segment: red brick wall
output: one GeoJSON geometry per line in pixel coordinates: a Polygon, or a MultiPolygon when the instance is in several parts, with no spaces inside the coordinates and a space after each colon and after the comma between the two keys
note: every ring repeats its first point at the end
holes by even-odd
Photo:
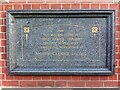
{"type": "MultiPolygon", "coordinates": [[[[99,2],[95,3],[91,3],[89,2],[90,0],[83,0],[86,3],[80,2],[81,0],[69,0],[69,2],[68,4],[68,0],[27,0],[28,2],[32,2],[30,3],[26,3],[26,0],[10,0],[11,3],[8,3],[0,4],[0,86],[8,86],[27,87],[116,87],[120,86],[120,85],[118,82],[120,79],[120,26],[119,17],[120,15],[119,4],[115,3],[114,4],[112,0],[102,0],[99,2]],[[20,9],[42,9],[116,9],[116,71],[114,76],[11,76],[7,75],[7,71],[6,66],[7,68],[6,61],[6,22],[6,10],[16,10],[20,9]],[[38,3],[35,3],[35,2],[42,1],[38,3]],[[107,1],[103,3],[102,3],[103,1],[107,1]],[[106,2],[109,1],[110,3],[106,2]]],[[[92,0],[90,1],[95,1],[95,0],[92,0]]],[[[96,0],[97,2],[99,0],[96,0]]]]}

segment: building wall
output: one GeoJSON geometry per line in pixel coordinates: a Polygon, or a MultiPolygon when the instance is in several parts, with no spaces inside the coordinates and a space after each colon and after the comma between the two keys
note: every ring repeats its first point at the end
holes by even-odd
{"type": "Polygon", "coordinates": [[[119,23],[120,10],[119,3],[115,2],[118,0],[10,0],[9,3],[1,3],[0,6],[0,86],[4,86],[11,87],[9,86],[16,87],[116,87],[120,86],[119,82],[120,80],[120,21],[119,23]],[[6,53],[6,10],[29,10],[31,9],[36,9],[40,10],[49,9],[115,9],[116,11],[116,62],[115,75],[111,76],[10,76],[7,74],[6,53]]]}

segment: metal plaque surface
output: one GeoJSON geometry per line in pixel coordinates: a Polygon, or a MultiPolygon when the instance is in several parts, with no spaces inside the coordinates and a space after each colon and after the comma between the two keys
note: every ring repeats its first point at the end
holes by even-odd
{"type": "Polygon", "coordinates": [[[11,11],[7,11],[7,48],[8,68],[8,72],[12,75],[110,75],[114,74],[115,60],[115,14],[114,16],[115,12],[114,10],[29,10],[16,10],[18,11],[13,10],[11,11]]]}

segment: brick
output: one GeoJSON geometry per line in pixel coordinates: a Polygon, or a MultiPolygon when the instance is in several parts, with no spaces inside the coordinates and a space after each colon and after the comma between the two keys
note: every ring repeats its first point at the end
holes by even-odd
{"type": "Polygon", "coordinates": [[[118,80],[120,80],[120,74],[118,74],[118,80]]]}
{"type": "Polygon", "coordinates": [[[4,33],[0,33],[0,39],[6,39],[6,34],[4,33]]]}
{"type": "Polygon", "coordinates": [[[1,59],[6,59],[7,58],[6,54],[1,54],[1,59]]]}
{"type": "Polygon", "coordinates": [[[71,4],[71,9],[80,9],[80,4],[71,4]]]}
{"type": "Polygon", "coordinates": [[[113,75],[115,76],[109,76],[109,80],[117,80],[117,75],[113,75]]]}
{"type": "Polygon", "coordinates": [[[90,80],[90,76],[81,76],[81,80],[90,80]]]}
{"type": "Polygon", "coordinates": [[[0,74],[0,80],[4,80],[5,78],[5,74],[0,74]]]}
{"type": "Polygon", "coordinates": [[[51,9],[61,9],[61,4],[51,4],[51,9]]]}
{"type": "Polygon", "coordinates": [[[31,9],[31,4],[23,4],[23,9],[27,9],[25,10],[30,9],[31,9]]]}
{"type": "Polygon", "coordinates": [[[119,4],[110,4],[110,9],[113,9],[118,10],[119,8],[119,4]]]}
{"type": "Polygon", "coordinates": [[[119,24],[119,18],[116,18],[116,24],[119,24]]]}
{"type": "Polygon", "coordinates": [[[71,87],[85,87],[85,82],[75,81],[68,81],[68,86],[71,87]]]}
{"type": "Polygon", "coordinates": [[[33,76],[33,80],[42,80],[42,77],[40,76],[33,76]]]}
{"type": "Polygon", "coordinates": [[[66,87],[67,86],[67,82],[65,81],[56,81],[55,84],[56,87],[66,87]]]}
{"type": "Polygon", "coordinates": [[[2,16],[2,11],[0,11],[0,19],[2,16]]]}
{"type": "Polygon", "coordinates": [[[49,4],[41,4],[41,9],[49,9],[49,4]]]}
{"type": "Polygon", "coordinates": [[[70,4],[62,4],[62,9],[70,9],[70,4]]]}
{"type": "Polygon", "coordinates": [[[2,60],[2,63],[5,68],[7,65],[7,61],[6,60],[2,60]]]}
{"type": "Polygon", "coordinates": [[[119,61],[116,60],[116,66],[119,66],[119,61]]]}
{"type": "Polygon", "coordinates": [[[75,0],[58,0],[58,3],[75,3],[75,0]]]}
{"type": "Polygon", "coordinates": [[[120,25],[116,25],[116,31],[120,31],[120,25]]]}
{"type": "Polygon", "coordinates": [[[119,59],[116,59],[115,64],[116,67],[119,67],[119,59]]]}
{"type": "Polygon", "coordinates": [[[90,82],[86,82],[86,87],[103,87],[103,82],[99,82],[95,81],[96,82],[91,81],[90,82]]]}
{"type": "Polygon", "coordinates": [[[109,3],[107,2],[111,3],[114,1],[112,0],[76,0],[76,3],[109,3]]]}
{"type": "Polygon", "coordinates": [[[1,17],[4,18],[6,17],[6,12],[1,12],[1,17]]]}
{"type": "Polygon", "coordinates": [[[51,80],[60,80],[60,76],[51,76],[51,80]]]}
{"type": "Polygon", "coordinates": [[[45,3],[45,0],[28,0],[29,3],[45,3]]]}
{"type": "Polygon", "coordinates": [[[6,61],[2,61],[1,59],[0,64],[0,66],[4,67],[7,66],[6,63],[6,61]]]}
{"type": "Polygon", "coordinates": [[[6,47],[4,47],[4,53],[6,53],[6,47]]]}
{"type": "Polygon", "coordinates": [[[0,67],[4,67],[5,66],[4,61],[1,60],[0,63],[0,67]]]}
{"type": "Polygon", "coordinates": [[[115,71],[115,73],[118,73],[119,72],[119,68],[116,68],[115,71]]]}
{"type": "Polygon", "coordinates": [[[0,47],[0,52],[4,52],[4,47],[0,47]]]}
{"type": "Polygon", "coordinates": [[[6,51],[6,47],[0,47],[0,52],[5,53],[6,51]]]}
{"type": "Polygon", "coordinates": [[[13,76],[10,76],[6,75],[6,80],[13,80],[13,76]]]}
{"type": "Polygon", "coordinates": [[[116,11],[118,12],[118,16],[120,16],[120,11],[116,11]]]}
{"type": "Polygon", "coordinates": [[[119,53],[117,54],[116,55],[116,59],[120,59],[120,53],[119,53]]]}
{"type": "Polygon", "coordinates": [[[2,68],[2,73],[6,73],[7,72],[7,68],[3,67],[2,68]]]}
{"type": "Polygon", "coordinates": [[[46,0],[46,3],[57,3],[57,0],[46,0]]]}
{"type": "Polygon", "coordinates": [[[115,71],[115,73],[120,73],[120,68],[116,68],[115,71]]]}
{"type": "Polygon", "coordinates": [[[50,80],[50,76],[41,76],[42,80],[50,80]]]}
{"type": "Polygon", "coordinates": [[[5,10],[12,10],[12,5],[5,5],[5,10]]]}
{"type": "Polygon", "coordinates": [[[13,80],[23,80],[23,77],[25,76],[15,76],[14,75],[13,80]]]}
{"type": "Polygon", "coordinates": [[[3,25],[6,25],[6,19],[3,19],[3,25]]]}
{"type": "Polygon", "coordinates": [[[3,5],[0,5],[0,11],[4,10],[3,9],[3,5]]]}
{"type": "Polygon", "coordinates": [[[26,80],[33,80],[33,76],[23,76],[23,79],[26,80]]]}
{"type": "Polygon", "coordinates": [[[20,86],[23,87],[36,87],[37,86],[37,82],[35,81],[20,81],[20,86]]]}
{"type": "MultiPolygon", "coordinates": [[[[2,67],[2,61],[0,61],[0,67],[2,67]]],[[[1,74],[1,73],[0,72],[0,74],[1,74]]]]}
{"type": "Polygon", "coordinates": [[[120,39],[116,39],[116,45],[120,45],[120,39]]]}
{"type": "Polygon", "coordinates": [[[4,48],[2,47],[0,47],[0,52],[4,52],[4,48]]]}
{"type": "Polygon", "coordinates": [[[118,65],[120,66],[120,59],[119,62],[118,60],[119,64],[118,65]]]}
{"type": "Polygon", "coordinates": [[[19,10],[23,9],[21,4],[15,4],[14,7],[15,10],[19,10]]]}
{"type": "Polygon", "coordinates": [[[5,80],[7,81],[2,81],[2,85],[5,86],[19,86],[19,85],[18,81],[9,81],[5,80]]]}
{"type": "Polygon", "coordinates": [[[116,11],[116,17],[118,18],[119,17],[119,13],[120,11],[116,11]]]}
{"type": "Polygon", "coordinates": [[[120,32],[116,32],[116,38],[118,38],[119,40],[120,36],[120,32]]]}
{"type": "Polygon", "coordinates": [[[17,2],[22,3],[26,2],[26,0],[9,0],[10,3],[16,3],[17,2]]]}
{"type": "Polygon", "coordinates": [[[6,23],[6,19],[0,19],[0,25],[5,25],[6,23]]]}
{"type": "Polygon", "coordinates": [[[0,68],[0,74],[2,74],[2,68],[0,68]]]}
{"type": "Polygon", "coordinates": [[[72,78],[72,76],[60,76],[60,80],[71,80],[72,78]]]}
{"type": "Polygon", "coordinates": [[[2,81],[0,81],[0,86],[2,86],[2,81]]]}
{"type": "Polygon", "coordinates": [[[90,80],[94,81],[92,80],[99,80],[100,79],[99,76],[91,76],[90,79],[90,80]]]}
{"type": "Polygon", "coordinates": [[[118,81],[118,87],[120,87],[120,81],[118,81]]]}
{"type": "Polygon", "coordinates": [[[1,46],[6,46],[6,40],[1,40],[1,46]]]}
{"type": "Polygon", "coordinates": [[[2,33],[2,39],[6,39],[6,33],[2,33]]]}
{"type": "Polygon", "coordinates": [[[108,4],[100,4],[100,9],[108,9],[108,4]]]}
{"type": "Polygon", "coordinates": [[[94,9],[99,9],[99,4],[91,4],[91,8],[94,9]]]}
{"type": "Polygon", "coordinates": [[[81,8],[84,9],[88,9],[89,8],[89,4],[81,4],[81,8]]]}
{"type": "Polygon", "coordinates": [[[2,39],[2,33],[0,33],[0,39],[2,39]]]}
{"type": "Polygon", "coordinates": [[[3,19],[0,19],[0,25],[3,25],[3,19]]]}
{"type": "Polygon", "coordinates": [[[40,9],[40,4],[32,4],[32,9],[40,9]]]}
{"type": "Polygon", "coordinates": [[[43,87],[49,87],[47,86],[53,87],[54,85],[54,81],[38,81],[38,86],[43,87]]]}
{"type": "MultiPolygon", "coordinates": [[[[2,74],[0,74],[0,80],[2,80],[2,74]]],[[[3,73],[3,75],[4,75],[4,74],[3,73]]]]}
{"type": "Polygon", "coordinates": [[[0,26],[0,31],[2,32],[6,32],[6,26],[0,26]]]}
{"type": "Polygon", "coordinates": [[[72,78],[70,79],[75,80],[80,80],[81,78],[81,76],[72,76],[72,78]]]}
{"type": "Polygon", "coordinates": [[[107,81],[109,82],[104,82],[104,87],[117,87],[118,85],[118,81],[107,81]]]}

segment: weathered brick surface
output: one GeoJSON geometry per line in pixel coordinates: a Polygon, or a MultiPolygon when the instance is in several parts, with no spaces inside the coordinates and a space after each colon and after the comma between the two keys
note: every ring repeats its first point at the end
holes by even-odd
{"type": "MultiPolygon", "coordinates": [[[[44,2],[49,3],[109,3],[118,2],[118,0],[9,0],[10,3],[17,3],[15,2],[23,3],[27,3],[25,2],[30,3],[36,3],[34,2],[39,3],[46,3],[44,2]]],[[[4,1],[5,1],[6,0],[4,0],[4,1]]]]}
{"type": "Polygon", "coordinates": [[[95,0],[57,0],[33,0],[10,0],[10,3],[1,4],[0,7],[0,80],[2,80],[2,82],[0,82],[0,85],[5,86],[9,86],[28,87],[116,87],[119,85],[118,80],[120,80],[120,20],[119,22],[120,16],[119,4],[113,3],[112,4],[113,0],[99,0],[100,3],[96,3],[99,1],[95,0]],[[36,9],[40,10],[47,9],[115,9],[116,11],[116,68],[115,72],[116,71],[114,76],[10,76],[7,74],[6,49],[6,10],[22,10],[24,9],[26,10],[31,9],[36,9]],[[94,3],[89,3],[91,2],[96,2],[94,3]],[[107,2],[112,2],[110,3],[105,3],[107,2]],[[39,2],[40,1],[40,3],[35,3],[38,2],[39,2]],[[85,3],[80,3],[83,2],[85,3]]]}

